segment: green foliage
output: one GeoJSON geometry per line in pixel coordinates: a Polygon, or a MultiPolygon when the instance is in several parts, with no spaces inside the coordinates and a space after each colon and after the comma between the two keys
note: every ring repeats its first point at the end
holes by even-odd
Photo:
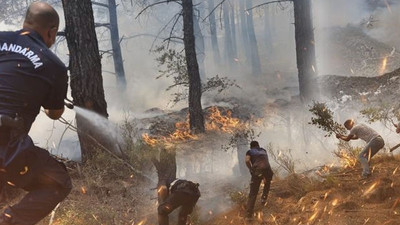
{"type": "Polygon", "coordinates": [[[261,132],[257,133],[256,133],[254,129],[248,127],[251,125],[246,125],[248,126],[239,127],[241,128],[235,130],[229,140],[228,144],[224,145],[221,146],[221,147],[224,151],[228,151],[230,149],[237,147],[237,144],[243,142],[247,144],[248,143],[254,140],[261,135],[261,132]]]}
{"type": "Polygon", "coordinates": [[[379,121],[386,125],[389,124],[393,124],[394,122],[394,118],[396,118],[398,122],[399,120],[400,122],[400,104],[396,104],[396,105],[385,103],[381,103],[380,105],[373,107],[369,107],[362,110],[360,112],[364,117],[368,119],[368,122],[372,123],[373,122],[379,121]]]}
{"type": "Polygon", "coordinates": [[[127,158],[126,160],[134,167],[138,173],[148,170],[152,165],[151,160],[154,156],[156,156],[158,152],[157,148],[148,145],[142,142],[142,139],[136,139],[139,135],[138,129],[136,125],[133,121],[129,120],[128,115],[120,126],[121,134],[123,141],[123,146],[120,146],[122,151],[126,154],[127,158]]]}
{"type": "MultiPolygon", "coordinates": [[[[159,46],[153,51],[159,55],[156,59],[159,69],[159,74],[155,79],[166,78],[173,78],[173,83],[167,87],[166,91],[170,91],[171,89],[178,88],[179,91],[172,94],[173,98],[172,102],[175,104],[179,102],[188,98],[189,77],[186,64],[186,59],[183,53],[178,51],[174,49],[167,48],[164,46],[159,46]]],[[[240,88],[233,79],[232,81],[226,77],[220,77],[217,75],[207,79],[207,81],[202,83],[202,93],[207,92],[216,91],[218,94],[232,87],[240,88]]]]}
{"type": "Polygon", "coordinates": [[[310,124],[317,126],[318,128],[323,130],[327,132],[326,136],[324,137],[328,137],[335,133],[336,134],[345,134],[346,130],[342,125],[338,123],[333,120],[333,112],[327,107],[325,103],[314,102],[312,106],[311,106],[309,110],[313,115],[311,118],[311,120],[310,124]]]}
{"type": "Polygon", "coordinates": [[[231,190],[229,193],[229,194],[231,201],[235,203],[236,204],[241,205],[245,205],[247,201],[248,197],[247,199],[247,194],[243,191],[237,191],[231,190]]]}

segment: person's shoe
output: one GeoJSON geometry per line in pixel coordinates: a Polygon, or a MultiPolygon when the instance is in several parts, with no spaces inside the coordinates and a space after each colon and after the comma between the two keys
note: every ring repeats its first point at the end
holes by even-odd
{"type": "Polygon", "coordinates": [[[367,179],[372,176],[370,173],[368,174],[362,174],[361,177],[362,180],[367,179]]]}

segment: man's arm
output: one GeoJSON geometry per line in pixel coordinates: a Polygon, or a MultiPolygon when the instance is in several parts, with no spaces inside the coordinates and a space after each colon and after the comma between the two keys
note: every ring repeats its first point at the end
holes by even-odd
{"type": "Polygon", "coordinates": [[[161,185],[158,190],[158,194],[159,200],[162,200],[159,202],[164,202],[168,196],[169,195],[169,191],[166,185],[161,185]]]}
{"type": "Polygon", "coordinates": [[[359,138],[355,135],[351,134],[350,134],[346,136],[344,135],[336,134],[336,137],[339,139],[343,140],[347,142],[351,140],[355,140],[359,138]]]}
{"type": "Polygon", "coordinates": [[[251,161],[251,157],[248,155],[246,155],[245,161],[246,165],[251,172],[252,166],[251,161]]]}
{"type": "Polygon", "coordinates": [[[55,120],[59,119],[62,115],[64,111],[64,108],[56,110],[45,109],[45,112],[48,117],[54,120],[55,120]]]}

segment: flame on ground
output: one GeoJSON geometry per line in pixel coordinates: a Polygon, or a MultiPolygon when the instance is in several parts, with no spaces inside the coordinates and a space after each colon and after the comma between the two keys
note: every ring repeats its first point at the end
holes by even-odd
{"type": "Polygon", "coordinates": [[[315,210],[317,211],[310,217],[308,221],[310,222],[314,220],[315,220],[319,213],[319,210],[315,210]]]}
{"type": "Polygon", "coordinates": [[[216,106],[212,107],[208,110],[209,114],[208,118],[206,120],[206,130],[214,130],[226,132],[231,133],[233,132],[241,126],[244,124],[237,118],[232,117],[232,112],[229,110],[226,111],[226,115],[222,115],[221,111],[216,106]]]}
{"type": "Polygon", "coordinates": [[[382,62],[381,68],[380,69],[380,73],[378,74],[383,75],[385,73],[387,64],[387,58],[389,57],[385,57],[382,62]]]}
{"type": "Polygon", "coordinates": [[[344,168],[351,168],[355,167],[355,166],[357,162],[357,158],[348,153],[347,151],[342,149],[337,154],[340,159],[341,159],[341,163],[344,168]]]}
{"type": "MultiPolygon", "coordinates": [[[[242,129],[248,126],[237,118],[232,117],[232,112],[229,110],[226,111],[225,115],[215,106],[208,109],[209,114],[206,119],[205,126],[207,130],[219,131],[228,133],[232,133],[238,129],[242,129]]],[[[198,136],[190,132],[189,116],[184,122],[177,122],[175,125],[175,131],[171,134],[167,136],[157,136],[151,137],[149,134],[145,133],[142,136],[142,140],[147,144],[154,147],[158,144],[164,144],[175,143],[180,141],[189,140],[197,140],[198,136]]]]}
{"type": "Polygon", "coordinates": [[[376,182],[370,186],[363,194],[363,196],[365,196],[371,193],[372,191],[373,193],[373,191],[379,183],[380,182],[376,182]]]}

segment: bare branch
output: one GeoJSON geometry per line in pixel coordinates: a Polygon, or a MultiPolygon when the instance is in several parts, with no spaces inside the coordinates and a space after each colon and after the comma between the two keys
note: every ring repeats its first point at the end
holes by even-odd
{"type": "MultiPolygon", "coordinates": [[[[164,40],[168,38],[163,38],[153,34],[136,34],[138,35],[126,36],[128,37],[123,37],[121,41],[124,40],[132,39],[145,36],[146,38],[146,36],[149,37],[153,37],[157,39],[161,39],[164,40]]],[[[171,42],[182,44],[182,42],[174,40],[171,40],[171,42]]]]}
{"type": "Polygon", "coordinates": [[[167,48],[169,48],[169,46],[171,39],[178,39],[183,40],[182,38],[174,37],[172,35],[176,25],[179,20],[179,19],[182,15],[182,13],[180,13],[176,15],[175,14],[176,18],[170,31],[169,37],[165,39],[164,40],[163,42],[167,41],[167,48]]]}
{"type": "Polygon", "coordinates": [[[171,2],[176,2],[174,3],[181,4],[176,1],[178,0],[164,0],[166,1],[162,1],[151,4],[147,6],[139,12],[137,16],[134,18],[136,19],[144,12],[148,9],[152,7],[157,5],[171,2]]]}
{"type": "Polygon", "coordinates": [[[105,27],[109,29],[110,29],[110,23],[95,23],[95,28],[101,27],[105,27]]]}
{"type": "Polygon", "coordinates": [[[295,0],[275,0],[277,1],[272,1],[263,3],[252,7],[248,9],[245,9],[246,12],[250,11],[256,8],[266,5],[276,3],[287,2],[291,2],[295,0]]]}
{"type": "Polygon", "coordinates": [[[175,18],[180,16],[181,14],[182,16],[182,11],[178,13],[173,16],[164,27],[160,30],[156,36],[156,37],[151,46],[151,48],[152,50],[155,43],[156,39],[158,39],[160,35],[168,26],[172,21],[174,21],[175,18]]]}
{"type": "Polygon", "coordinates": [[[212,15],[217,8],[223,4],[226,0],[222,0],[220,3],[215,6],[212,10],[203,20],[203,22],[210,16],[212,15]]]}

